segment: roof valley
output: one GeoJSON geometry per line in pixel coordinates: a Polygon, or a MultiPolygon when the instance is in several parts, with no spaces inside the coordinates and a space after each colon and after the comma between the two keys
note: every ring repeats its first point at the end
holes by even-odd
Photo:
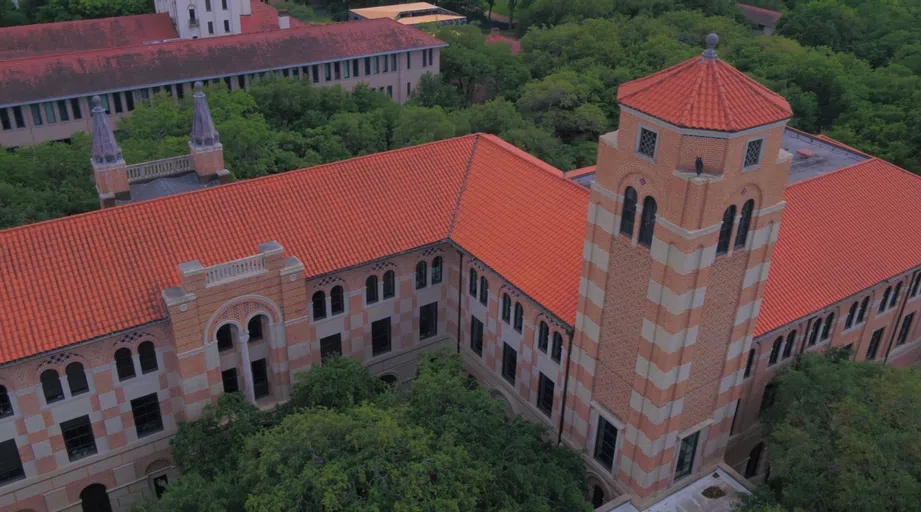
{"type": "Polygon", "coordinates": [[[478,132],[474,137],[474,141],[471,150],[467,164],[464,177],[462,181],[454,211],[448,233],[446,238],[450,239],[454,232],[462,201],[465,192],[472,168],[474,159],[481,136],[478,132]]]}

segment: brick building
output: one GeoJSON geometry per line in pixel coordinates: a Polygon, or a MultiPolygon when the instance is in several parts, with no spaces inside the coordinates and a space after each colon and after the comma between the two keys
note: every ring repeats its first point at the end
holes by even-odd
{"type": "Polygon", "coordinates": [[[336,352],[359,359],[384,380],[411,382],[421,351],[448,346],[464,355],[466,369],[514,412],[547,425],[560,441],[583,453],[591,475],[587,493],[604,511],[668,510],[681,500],[686,510],[718,510],[715,504],[687,507],[712,480],[744,490],[744,477],[757,480],[765,468],[757,416],[775,372],[801,352],[852,344],[856,359],[911,366],[921,357],[921,335],[914,320],[921,309],[921,209],[911,207],[921,192],[921,178],[821,136],[815,137],[785,127],[792,114],[788,102],[717,58],[714,38],[704,55],[620,87],[620,130],[601,136],[597,167],[564,173],[491,135],[476,134],[0,231],[0,306],[4,310],[0,357],[0,499],[2,510],[120,510],[175,476],[168,445],[178,422],[196,419],[204,406],[225,392],[242,391],[250,402],[266,408],[287,399],[296,374],[336,352]],[[875,205],[856,216],[854,204],[875,205]]]}

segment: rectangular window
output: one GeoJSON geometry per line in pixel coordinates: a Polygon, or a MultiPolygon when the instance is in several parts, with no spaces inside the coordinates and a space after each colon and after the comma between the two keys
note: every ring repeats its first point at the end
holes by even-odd
{"type": "Polygon", "coordinates": [[[251,362],[251,366],[253,385],[254,398],[258,399],[269,395],[269,381],[267,367],[267,362],[265,358],[251,362]]]}
{"type": "Polygon", "coordinates": [[[11,130],[12,126],[7,108],[2,108],[0,111],[0,126],[4,130],[11,130]]]}
{"type": "MultiPolygon", "coordinates": [[[[125,94],[125,99],[126,109],[129,113],[135,109],[134,94],[130,92],[125,94]]],[[[183,90],[180,86],[179,91],[183,90]]],[[[180,93],[180,99],[182,96],[180,93]]]]}
{"type": "Polygon", "coordinates": [[[131,406],[138,438],[146,436],[163,430],[163,425],[157,392],[130,401],[131,406]]]}
{"type": "Polygon", "coordinates": [[[423,306],[420,309],[419,330],[420,340],[429,338],[436,335],[438,330],[438,303],[434,302],[423,306]]]}
{"type": "Polygon", "coordinates": [[[433,64],[433,49],[430,49],[426,50],[428,54],[428,62],[429,66],[432,66],[433,64]]]}
{"type": "Polygon", "coordinates": [[[41,110],[38,104],[31,104],[30,107],[33,119],[33,126],[41,126],[43,123],[42,119],[41,110]]]}
{"type": "MultiPolygon", "coordinates": [[[[237,78],[238,88],[242,90],[246,89],[246,82],[245,75],[238,75],[237,78]]],[[[182,91],[181,87],[177,89],[178,95],[181,99],[182,97],[182,91]]]]}
{"type": "Polygon", "coordinates": [[[897,341],[897,345],[903,345],[907,340],[913,322],[914,312],[904,317],[900,330],[897,341]]]}
{"type": "Polygon", "coordinates": [[[602,464],[606,469],[611,470],[613,469],[618,434],[617,427],[599,415],[599,420],[594,451],[594,456],[595,460],[602,464]]]}
{"type": "Polygon", "coordinates": [[[870,343],[868,347],[866,356],[866,360],[873,360],[876,358],[877,352],[883,336],[885,328],[880,328],[873,333],[870,343]]]}
{"type": "Polygon", "coordinates": [[[422,50],[422,68],[427,67],[427,54],[426,50],[422,50]]]}
{"type": "Polygon", "coordinates": [[[366,56],[365,61],[365,73],[364,71],[365,76],[367,76],[371,74],[371,58],[366,56]]]}
{"type": "Polygon", "coordinates": [[[54,109],[54,103],[47,102],[42,104],[45,112],[46,122],[50,124],[56,123],[57,121],[54,109]]]}
{"type": "Polygon", "coordinates": [[[209,0],[205,0],[205,8],[207,12],[211,12],[212,8],[211,7],[211,1],[209,0]]]}
{"type": "Polygon", "coordinates": [[[675,475],[675,481],[691,474],[693,470],[693,465],[699,438],[699,431],[682,439],[679,449],[675,475]]]}
{"type": "Polygon", "coordinates": [[[651,158],[655,158],[657,139],[657,133],[645,128],[640,128],[640,134],[638,142],[637,151],[640,154],[651,158]]]}
{"type": "Polygon", "coordinates": [[[17,446],[14,440],[8,440],[0,443],[0,486],[24,478],[25,476],[17,446]]]}
{"type": "Polygon", "coordinates": [[[411,95],[411,83],[409,82],[407,82],[406,90],[406,94],[407,98],[411,95]]]}
{"type": "Polygon", "coordinates": [[[335,62],[334,65],[334,79],[336,80],[340,80],[341,78],[341,67],[340,62],[335,62]]]}
{"type": "Polygon", "coordinates": [[[356,59],[352,60],[352,76],[356,78],[359,77],[359,59],[356,59]]]}
{"type": "Polygon", "coordinates": [[[388,95],[392,100],[393,96],[393,87],[391,86],[387,86],[387,93],[388,95]]]}
{"type": "Polygon", "coordinates": [[[319,83],[319,65],[312,65],[312,70],[311,68],[312,76],[312,82],[316,84],[317,83],[319,83]]]}
{"type": "Polygon", "coordinates": [[[332,64],[330,63],[326,63],[325,66],[325,81],[329,82],[330,81],[332,80],[332,64]]]}
{"type": "Polygon", "coordinates": [[[209,34],[214,34],[213,22],[210,22],[210,20],[207,24],[209,34]]]}
{"type": "Polygon", "coordinates": [[[343,70],[343,76],[346,80],[347,79],[351,78],[351,62],[349,61],[344,61],[343,70]]]}
{"type": "Polygon", "coordinates": [[[121,93],[114,93],[113,97],[113,101],[116,114],[117,113],[121,113],[123,112],[123,108],[121,99],[122,95],[121,93]]]}
{"type": "Polygon", "coordinates": [[[156,496],[158,500],[161,498],[165,491],[168,484],[168,476],[165,474],[157,476],[153,479],[153,483],[156,496]]]}
{"type": "Polygon", "coordinates": [[[341,334],[336,334],[320,339],[320,345],[321,359],[324,361],[332,357],[341,356],[342,352],[341,334]]]}
{"type": "Polygon", "coordinates": [[[65,122],[70,120],[67,103],[65,100],[58,100],[57,103],[58,114],[61,121],[65,122]]]}
{"type": "Polygon", "coordinates": [[[387,317],[373,322],[371,327],[372,345],[372,355],[377,356],[391,351],[391,318],[387,317]]]}
{"type": "MultiPolygon", "coordinates": [[[[149,101],[150,97],[150,92],[148,89],[144,88],[145,89],[141,89],[137,90],[139,99],[146,102],[149,101]]],[[[107,97],[103,97],[104,102],[105,104],[106,98],[107,97]]]]}
{"type": "Polygon", "coordinates": [[[483,336],[484,324],[474,316],[472,316],[471,321],[471,339],[470,337],[471,350],[480,356],[482,356],[483,348],[483,336]]]}
{"type": "Polygon", "coordinates": [[[411,69],[411,63],[412,57],[411,59],[412,52],[407,52],[406,55],[406,67],[407,69],[411,69]]]}
{"type": "Polygon", "coordinates": [[[504,343],[503,350],[502,375],[510,384],[515,385],[517,369],[517,352],[506,343],[504,343]]]}
{"type": "Polygon", "coordinates": [[[397,71],[397,54],[392,54],[391,57],[391,65],[390,67],[391,71],[397,71]]]}
{"type": "Polygon", "coordinates": [[[382,71],[383,72],[385,73],[389,71],[389,64],[388,55],[387,57],[386,55],[382,57],[383,62],[382,71]]]}
{"type": "Polygon", "coordinates": [[[374,58],[374,62],[373,73],[375,74],[379,74],[380,72],[380,56],[375,56],[374,58]]]}
{"type": "Polygon", "coordinates": [[[549,417],[552,415],[554,397],[555,383],[541,372],[539,375],[537,404],[538,409],[549,417]]]}
{"type": "Polygon", "coordinates": [[[222,9],[224,10],[228,10],[228,5],[227,0],[222,0],[222,9]]]}
{"type": "MultiPolygon", "coordinates": [[[[223,22],[225,34],[230,32],[230,24],[229,20],[225,20],[223,22]]],[[[225,2],[227,1],[225,0],[224,0],[225,2]]]]}
{"type": "Polygon", "coordinates": [[[24,117],[20,106],[13,106],[13,115],[16,127],[19,128],[24,128],[25,126],[24,117]]]}
{"type": "Polygon", "coordinates": [[[748,143],[744,159],[743,167],[746,168],[757,166],[760,162],[763,143],[763,139],[757,139],[751,141],[748,143]]]}
{"type": "Polygon", "coordinates": [[[231,393],[239,391],[239,387],[237,375],[236,368],[231,368],[221,372],[222,381],[223,385],[224,393],[231,393]]]}
{"type": "Polygon", "coordinates": [[[74,461],[97,453],[97,450],[91,424],[88,415],[60,423],[62,433],[70,461],[74,461]]]}

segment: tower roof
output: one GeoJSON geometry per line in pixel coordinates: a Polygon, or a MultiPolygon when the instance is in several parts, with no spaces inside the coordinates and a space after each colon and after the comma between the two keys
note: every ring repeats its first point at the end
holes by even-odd
{"type": "Polygon", "coordinates": [[[114,134],[108,121],[105,109],[102,105],[101,98],[95,95],[92,99],[93,108],[92,111],[93,120],[92,159],[93,163],[99,165],[106,165],[122,161],[122,152],[120,147],[117,143],[114,134]]]}
{"type": "Polygon", "coordinates": [[[214,125],[206,97],[202,89],[203,84],[200,80],[195,82],[193,125],[191,135],[191,141],[194,146],[199,147],[209,147],[219,144],[219,135],[214,125]]]}
{"type": "Polygon", "coordinates": [[[755,127],[790,118],[793,114],[790,106],[786,99],[762,85],[734,67],[719,59],[714,48],[718,40],[714,33],[708,36],[708,48],[701,57],[696,57],[646,77],[622,84],[618,92],[618,100],[621,104],[680,127],[732,132],[755,127]]]}

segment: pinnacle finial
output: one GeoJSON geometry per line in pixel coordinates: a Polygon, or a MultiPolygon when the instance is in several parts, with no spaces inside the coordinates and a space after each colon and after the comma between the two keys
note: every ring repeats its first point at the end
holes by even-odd
{"type": "Polygon", "coordinates": [[[202,81],[196,81],[194,84],[195,93],[203,93],[203,85],[202,81]]]}
{"type": "Polygon", "coordinates": [[[94,110],[97,108],[102,108],[102,101],[100,96],[98,95],[94,95],[91,100],[92,101],[93,109],[94,110]]]}
{"type": "Polygon", "coordinates": [[[719,36],[715,33],[711,33],[707,35],[705,40],[707,45],[707,49],[702,54],[704,60],[715,60],[717,57],[717,53],[715,49],[719,42],[719,36]]]}
{"type": "Polygon", "coordinates": [[[92,159],[93,164],[105,166],[123,161],[122,152],[120,147],[117,143],[113,132],[108,122],[106,111],[102,104],[102,99],[98,95],[92,97],[93,110],[92,108],[93,124],[92,159]]]}
{"type": "Polygon", "coordinates": [[[209,147],[221,144],[219,138],[219,134],[215,128],[205,94],[202,90],[203,85],[201,81],[195,82],[193,122],[191,137],[191,144],[196,147],[209,147]]]}

